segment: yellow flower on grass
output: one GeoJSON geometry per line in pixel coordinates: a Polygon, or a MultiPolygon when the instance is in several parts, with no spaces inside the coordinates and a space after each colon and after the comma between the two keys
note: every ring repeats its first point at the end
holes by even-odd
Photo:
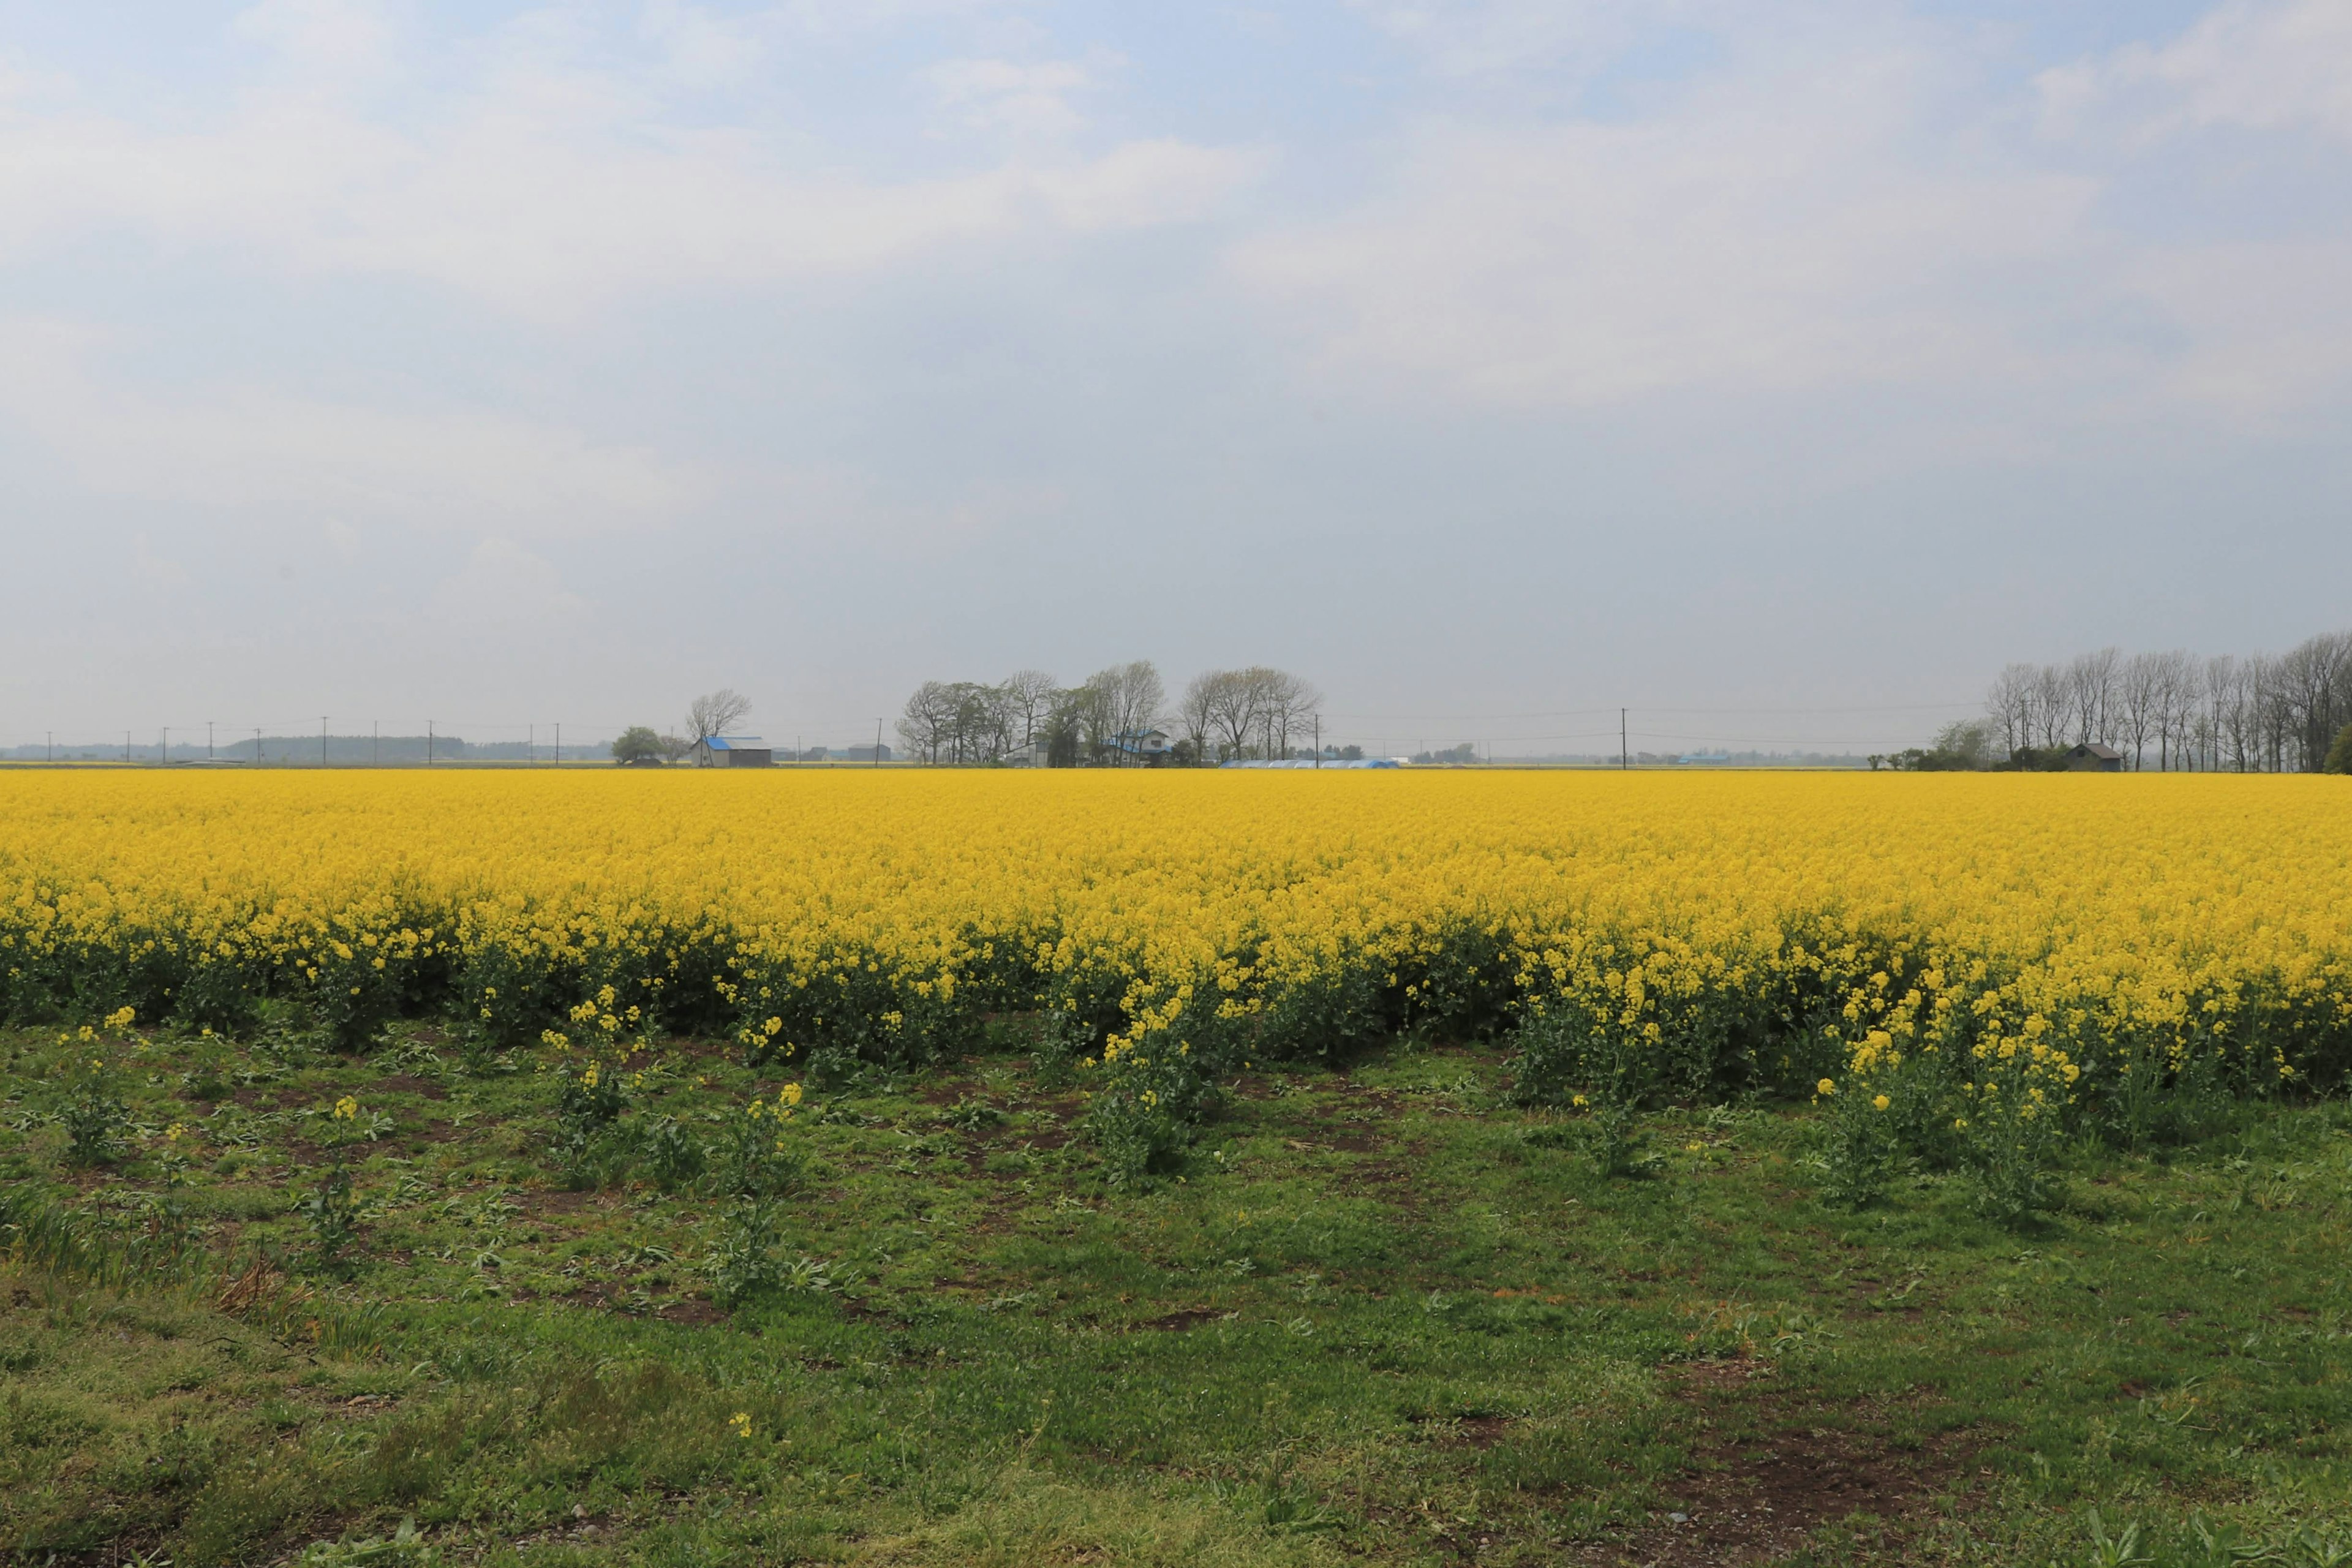
{"type": "Polygon", "coordinates": [[[1883,1111],[1888,1110],[1891,1104],[1891,1100],[1888,1095],[1882,1093],[1874,1098],[1872,1103],[1874,1109],[1883,1111]]]}
{"type": "Polygon", "coordinates": [[[739,1438],[749,1439],[753,1436],[752,1419],[748,1412],[738,1412],[730,1418],[729,1424],[739,1438]]]}
{"type": "Polygon", "coordinates": [[[360,1108],[359,1103],[354,1097],[345,1095],[335,1101],[332,1110],[332,1119],[337,1120],[352,1120],[356,1118],[360,1108]]]}
{"type": "Polygon", "coordinates": [[[1833,1080],[1823,1077],[1816,1086],[1817,1093],[1822,1096],[1832,1096],[1836,1091],[1836,1086],[1833,1080]]]}

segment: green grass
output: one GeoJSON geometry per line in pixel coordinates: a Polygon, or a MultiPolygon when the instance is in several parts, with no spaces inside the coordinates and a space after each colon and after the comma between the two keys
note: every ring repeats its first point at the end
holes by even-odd
{"type": "MultiPolygon", "coordinates": [[[[2063,1208],[2027,1233],[1977,1219],[1956,1180],[1907,1174],[1883,1205],[1852,1214],[1819,1203],[1815,1113],[1780,1106],[1651,1115],[1645,1175],[1603,1180],[1568,1123],[1509,1108],[1498,1055],[1397,1047],[1339,1073],[1252,1074],[1175,1173],[1143,1193],[1111,1190],[1073,1122],[1080,1097],[1008,1049],[928,1077],[810,1098],[789,1130],[810,1156],[806,1186],[782,1206],[783,1283],[722,1312],[709,1297],[725,1202],[636,1184],[572,1193],[556,1169],[555,1079],[529,1068],[471,1074],[406,1025],[372,1061],[330,1057],[289,1040],[152,1039],[116,1058],[129,1154],[118,1165],[67,1170],[60,1043],[37,1031],[0,1037],[0,1169],[11,1227],[0,1272],[0,1559],[35,1563],[248,1563],[1199,1564],[1675,1563],[2216,1563],[2199,1528],[2320,1564],[2347,1517],[2346,1220],[2352,1215],[2352,1121],[2337,1105],[2249,1110],[2230,1132],[2161,1158],[2072,1151],[2063,1208]],[[360,1236],[342,1268],[313,1264],[297,1202],[318,1185],[341,1094],[361,1101],[351,1155],[360,1236]],[[189,1168],[167,1188],[165,1129],[178,1121],[189,1168]]],[[[680,1042],[623,1122],[664,1113],[707,1138],[775,1078],[680,1042]]]]}

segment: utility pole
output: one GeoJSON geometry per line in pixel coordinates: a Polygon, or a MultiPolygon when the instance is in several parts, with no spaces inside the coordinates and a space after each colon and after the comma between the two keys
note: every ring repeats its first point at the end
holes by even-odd
{"type": "Polygon", "coordinates": [[[1322,756],[1322,749],[1319,739],[1319,712],[1314,719],[1315,767],[1319,771],[1322,756]]]}
{"type": "Polygon", "coordinates": [[[214,740],[214,721],[207,721],[207,761],[211,763],[215,759],[214,740]]]}
{"type": "Polygon", "coordinates": [[[526,759],[527,766],[535,763],[535,723],[527,726],[527,751],[526,759]]]}
{"type": "Polygon", "coordinates": [[[262,763],[262,736],[260,728],[257,727],[255,731],[255,763],[257,768],[262,763]]]}
{"type": "Polygon", "coordinates": [[[322,768],[328,765],[328,716],[321,716],[321,764],[322,768]]]}
{"type": "Polygon", "coordinates": [[[123,755],[123,762],[127,765],[131,759],[131,731],[126,730],[123,755]]]}
{"type": "Polygon", "coordinates": [[[873,766],[878,769],[882,742],[882,726],[883,721],[877,717],[877,737],[873,757],[873,766]]]}
{"type": "Polygon", "coordinates": [[[45,731],[48,763],[53,764],[55,760],[54,744],[54,731],[45,731]]]}
{"type": "Polygon", "coordinates": [[[162,727],[159,749],[159,765],[168,765],[168,726],[162,727]]]}
{"type": "Polygon", "coordinates": [[[1621,707],[1621,772],[1630,768],[1627,724],[1627,710],[1621,707]]]}
{"type": "Polygon", "coordinates": [[[559,721],[554,727],[554,745],[553,763],[560,771],[562,748],[561,742],[561,724],[559,721]]]}
{"type": "Polygon", "coordinates": [[[428,767],[432,765],[434,761],[434,722],[428,719],[428,750],[427,760],[428,767]]]}

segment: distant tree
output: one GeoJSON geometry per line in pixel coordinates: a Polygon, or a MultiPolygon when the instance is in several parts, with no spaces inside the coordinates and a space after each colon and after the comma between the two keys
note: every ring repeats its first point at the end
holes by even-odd
{"type": "Polygon", "coordinates": [[[956,700],[950,685],[933,680],[923,682],[908,699],[894,728],[911,752],[927,763],[937,763],[942,745],[951,735],[956,700]]]}
{"type": "Polygon", "coordinates": [[[1047,672],[1032,668],[1016,671],[1001,687],[1005,710],[1017,723],[1023,746],[1034,745],[1060,690],[1055,678],[1047,672]]]}
{"type": "Polygon", "coordinates": [[[1157,669],[1149,660],[1138,660],[1108,668],[1089,678],[1087,685],[1095,694],[1088,710],[1095,725],[1090,738],[1105,760],[1115,765],[1130,765],[1139,760],[1130,745],[1120,745],[1153,727],[1165,702],[1165,689],[1157,669]]]}
{"type": "Polygon", "coordinates": [[[1958,721],[1944,727],[1936,737],[1928,753],[1937,760],[1932,766],[1935,771],[1980,770],[1990,766],[1995,755],[1992,722],[1986,720],[1958,721]]]}
{"type": "Polygon", "coordinates": [[[2352,774],[2352,723],[2347,723],[2336,735],[2325,760],[2324,772],[2335,774],[2352,774]]]}
{"type": "Polygon", "coordinates": [[[673,734],[664,734],[657,739],[663,758],[666,762],[674,763],[686,758],[691,752],[693,742],[686,738],[673,734]]]}
{"type": "Polygon", "coordinates": [[[727,733],[737,727],[750,712],[751,705],[748,700],[730,689],[722,689],[696,698],[689,706],[686,721],[689,747],[727,733]]]}
{"type": "Polygon", "coordinates": [[[650,727],[633,726],[624,731],[612,743],[611,752],[616,763],[624,765],[660,763],[667,760],[663,741],[650,727]]]}

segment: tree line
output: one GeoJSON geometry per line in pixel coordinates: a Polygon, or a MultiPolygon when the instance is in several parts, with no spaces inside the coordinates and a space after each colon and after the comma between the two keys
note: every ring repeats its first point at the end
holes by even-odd
{"type": "Polygon", "coordinates": [[[2060,767],[2073,747],[2096,742],[2111,746],[2133,770],[2263,772],[2352,771],[2352,631],[2316,635],[2282,655],[2200,657],[2181,649],[2126,655],[2114,647],[2079,655],[2063,664],[2011,663],[1992,682],[1983,718],[1948,725],[1931,747],[1890,758],[1898,767],[2060,767]]]}
{"type": "Polygon", "coordinates": [[[1209,670],[1194,677],[1172,701],[1155,666],[1145,659],[1107,667],[1074,686],[1064,687],[1048,672],[1025,668],[997,683],[926,681],[908,698],[896,728],[913,757],[929,764],[989,765],[1011,762],[1048,766],[1192,766],[1296,756],[1300,740],[1314,740],[1322,695],[1304,679],[1269,667],[1209,670]]]}

